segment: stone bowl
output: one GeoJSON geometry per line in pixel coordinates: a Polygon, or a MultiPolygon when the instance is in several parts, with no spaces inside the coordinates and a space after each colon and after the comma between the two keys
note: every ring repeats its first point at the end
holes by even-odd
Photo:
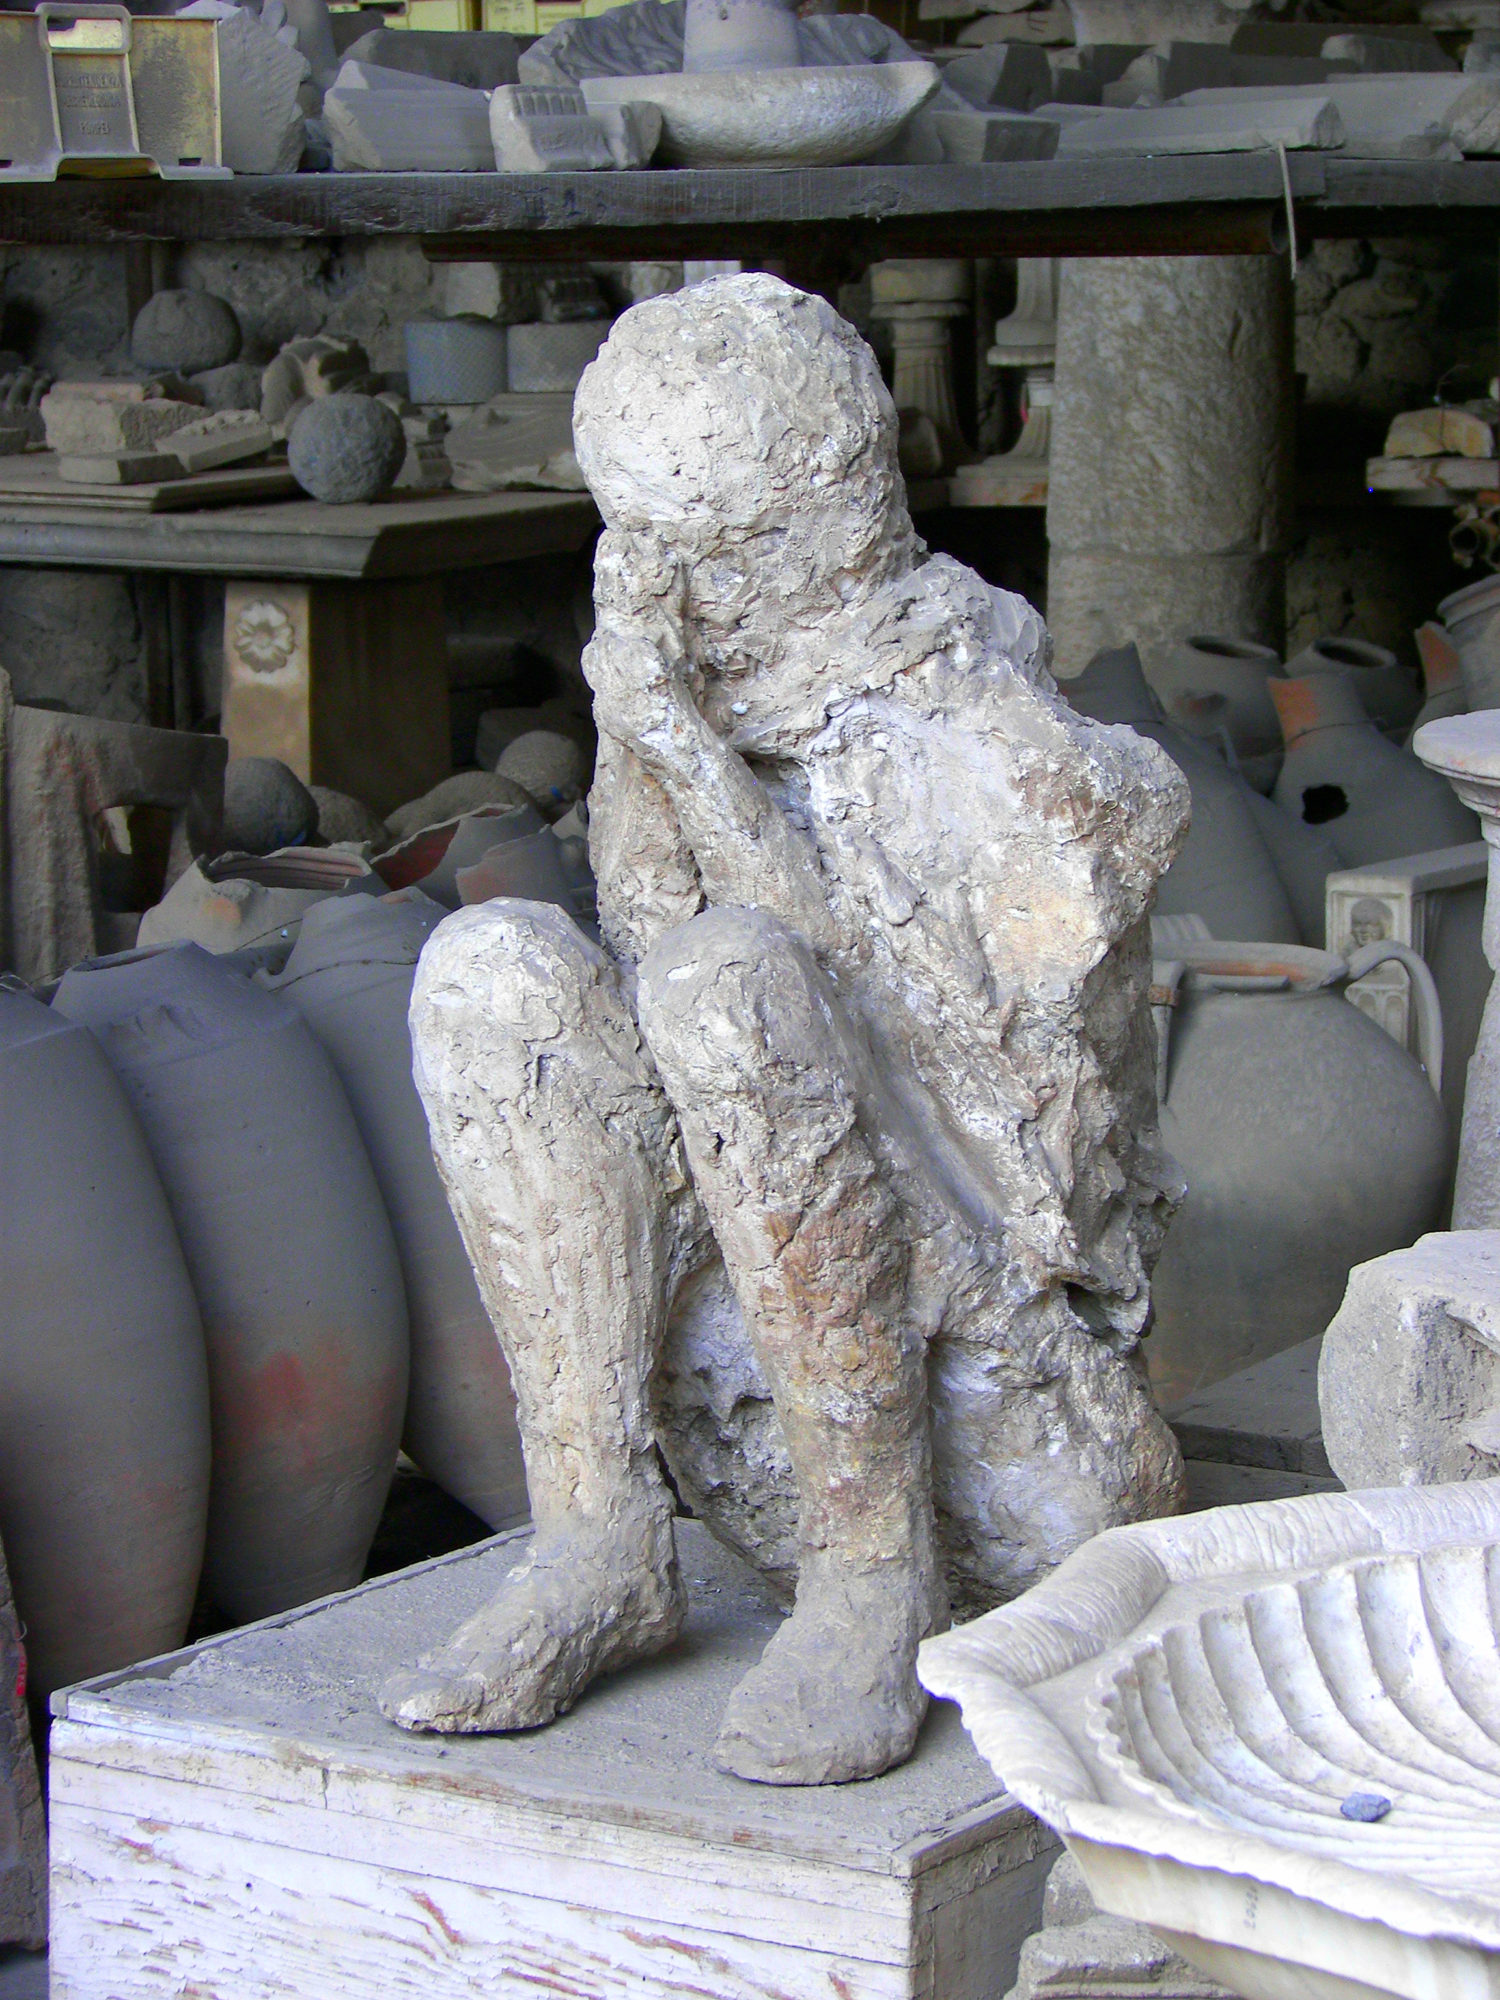
{"type": "Polygon", "coordinates": [[[659,107],[664,123],[659,158],[686,167],[771,167],[828,166],[855,163],[880,150],[936,88],[939,73],[931,62],[911,62],[692,74],[680,73],[586,79],[580,86],[589,105],[649,102],[659,107]]]}
{"type": "Polygon", "coordinates": [[[1148,1924],[1190,1962],[1248,1999],[1497,2000],[1500,1980],[1500,1479],[1452,1486],[1309,1496],[1113,1530],[1094,1539],[1021,1600],[922,1646],[918,1674],[931,1692],[958,1700],[970,1734],[1001,1780],[1066,1839],[1101,1910],[1148,1924]]]}

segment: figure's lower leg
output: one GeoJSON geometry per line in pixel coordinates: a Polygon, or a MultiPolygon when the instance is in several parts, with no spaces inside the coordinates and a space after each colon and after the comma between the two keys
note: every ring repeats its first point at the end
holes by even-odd
{"type": "Polygon", "coordinates": [[[676,1127],[610,964],[558,910],[499,901],[450,918],[423,954],[412,1005],[415,1064],[441,1174],[513,1376],[536,1530],[530,1553],[495,1599],[413,1669],[394,1676],[382,1694],[383,1712],[406,1727],[446,1731],[515,1729],[551,1721],[595,1676],[672,1642],[685,1611],[672,1537],[672,1505],[658,1468],[646,1394],[666,1295],[698,1227],[681,1171],[672,1172],[676,1127]]]}
{"type": "Polygon", "coordinates": [[[803,946],[767,918],[716,910],[663,939],[641,967],[641,1022],[679,1115],[692,1168],[775,1399],[798,1484],[800,1572],[795,1612],[730,1701],[717,1749],[721,1769],[769,1783],[820,1783],[873,1776],[908,1755],[926,1704],[913,1670],[918,1642],[945,1619],[945,1595],[933,1537],[924,1347],[905,1310],[909,1257],[897,1205],[858,1127],[854,1079],[862,1060],[838,1022],[825,981],[803,946]]]}

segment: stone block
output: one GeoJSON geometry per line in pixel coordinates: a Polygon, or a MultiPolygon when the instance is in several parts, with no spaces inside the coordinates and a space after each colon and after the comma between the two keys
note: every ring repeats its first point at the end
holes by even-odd
{"type": "Polygon", "coordinates": [[[1195,1393],[1169,1413],[1185,1459],[1332,1479],[1332,1470],[1322,1444],[1317,1384],[1320,1341],[1315,1339],[1285,1350],[1195,1393]]]}
{"type": "Polygon", "coordinates": [[[41,408],[49,450],[75,458],[142,452],[158,445],[163,439],[203,417],[202,406],[163,398],[136,401],[82,394],[61,394],[55,389],[42,399],[41,408]]]}
{"type": "Polygon", "coordinates": [[[493,171],[495,159],[485,94],[423,76],[346,60],[324,99],[323,115],[332,146],[335,171],[493,171]]]}
{"type": "Polygon", "coordinates": [[[1058,152],[1062,126],[1057,121],[1005,112],[976,112],[937,112],[930,114],[948,163],[970,165],[996,161],[1051,158],[1058,152]]]}
{"type": "Polygon", "coordinates": [[[510,326],[508,333],[508,367],[511,393],[559,392],[576,389],[585,368],[594,358],[610,332],[608,320],[582,320],[555,324],[537,323],[510,326]]]}
{"type": "Polygon", "coordinates": [[[517,82],[520,42],[510,34],[492,31],[450,31],[396,30],[380,28],[362,35],[344,51],[345,60],[428,78],[469,89],[486,91],[517,82]]]}
{"type": "Polygon", "coordinates": [[[490,99],[489,117],[495,167],[502,172],[579,172],[612,167],[615,163],[601,128],[591,118],[581,90],[509,84],[496,89],[490,99]]]}
{"type": "Polygon", "coordinates": [[[511,323],[538,319],[535,267],[494,261],[474,261],[446,265],[443,270],[443,308],[448,318],[469,315],[511,323]]]}
{"type": "Polygon", "coordinates": [[[166,2000],[188,1987],[251,2000],[419,1991],[429,2000],[463,2000],[542,1987],[610,2000],[768,2000],[817,1995],[836,2000],[990,2000],[1010,1984],[1057,1849],[1052,1837],[1014,1803],[971,1746],[953,1709],[937,1707],[905,1767],[862,1785],[767,1790],[718,1774],[710,1760],[717,1719],[732,1686],[782,1621],[768,1589],[693,1522],[677,1526],[695,1611],[671,1653],[603,1681],[550,1729],[503,1736],[414,1738],[381,1720],[375,1695],[385,1673],[490,1598],[528,1543],[510,1534],[66,1694],[52,1734],[53,1980],[68,2000],[166,2000]]]}
{"type": "Polygon", "coordinates": [[[1321,52],[1327,61],[1350,64],[1360,72],[1386,74],[1396,72],[1433,73],[1454,71],[1458,67],[1436,42],[1404,35],[1391,35],[1368,29],[1358,29],[1328,35],[1321,52]]]}
{"type": "Polygon", "coordinates": [[[168,452],[144,451],[80,456],[59,455],[58,473],[62,481],[81,484],[126,486],[180,479],[183,475],[182,463],[168,452]]]}
{"type": "Polygon", "coordinates": [[[960,56],[943,66],[943,85],[978,108],[1030,112],[1054,95],[1052,68],[1044,51],[1028,43],[1007,42],[960,56]]]}
{"type": "Polygon", "coordinates": [[[1189,91],[1204,88],[1256,87],[1275,91],[1288,86],[1315,86],[1329,79],[1335,66],[1319,57],[1256,55],[1237,52],[1221,44],[1174,40],[1141,53],[1115,82],[1104,88],[1103,103],[1122,109],[1139,103],[1157,104],[1179,98],[1189,91]]]}
{"type": "Polygon", "coordinates": [[[232,410],[201,417],[170,435],[169,445],[172,456],[179,461],[184,472],[196,473],[247,460],[268,451],[274,442],[271,427],[256,411],[232,410]]]}
{"type": "Polygon", "coordinates": [[[1066,157],[1110,153],[1162,155],[1264,150],[1276,144],[1291,149],[1332,149],[1343,145],[1344,129],[1338,113],[1326,95],[1305,98],[1279,94],[1238,101],[1234,98],[1210,104],[1198,102],[1148,110],[1122,110],[1071,123],[1064,127],[1058,151],[1066,157]]]}
{"type": "Polygon", "coordinates": [[[1343,1303],[1324,1337],[1318,1395],[1330,1463],[1350,1489],[1494,1478],[1500,1471],[1500,1230],[1466,1230],[1425,1236],[1414,1246],[1358,1266],[1351,1273],[1343,1303]]]}
{"type": "Polygon", "coordinates": [[[1344,131],[1344,152],[1357,157],[1438,157],[1449,143],[1446,120],[1476,80],[1458,75],[1333,76],[1325,84],[1227,89],[1217,87],[1188,91],[1179,102],[1184,106],[1245,107],[1251,100],[1326,99],[1336,110],[1344,131]]]}

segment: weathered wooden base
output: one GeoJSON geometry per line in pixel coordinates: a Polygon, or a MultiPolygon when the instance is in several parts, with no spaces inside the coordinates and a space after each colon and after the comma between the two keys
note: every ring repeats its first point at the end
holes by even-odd
{"type": "Polygon", "coordinates": [[[493,1592],[526,1543],[522,1531],[67,1693],[52,1738],[53,2000],[370,2000],[462,2000],[543,1992],[584,2000],[992,2000],[1012,1983],[1020,1941],[1035,1927],[1055,1840],[999,1788],[946,1703],[934,1709],[910,1764],[868,1785],[811,1789],[760,1788],[715,1773],[709,1757],[725,1697],[776,1627],[779,1615],[758,1579],[690,1523],[679,1528],[694,1610],[685,1639],[665,1657],[600,1684],[552,1728],[503,1738],[411,1738],[379,1718],[373,1694],[388,1670],[429,1646],[493,1592]]]}

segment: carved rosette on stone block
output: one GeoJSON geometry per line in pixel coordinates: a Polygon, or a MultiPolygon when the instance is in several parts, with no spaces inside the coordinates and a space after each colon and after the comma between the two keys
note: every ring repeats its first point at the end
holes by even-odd
{"type": "Polygon", "coordinates": [[[557,908],[504,900],[455,913],[424,949],[412,1000],[414,1060],[437,1160],[513,1374],[537,1531],[533,1554],[496,1599],[383,1696],[404,1726],[452,1731],[536,1726],[568,1707],[598,1673],[671,1644],[685,1617],[660,1449],[694,1512],[796,1604],[727,1707],[715,1755],[728,1773],[784,1785],[874,1776],[909,1754],[923,1710],[914,1649],[949,1613],[1014,1595],[1104,1526],[1176,1508],[1181,1457],[1149,1397],[1136,1350],[1149,1314],[1149,1272],[1179,1186],[1156,1129],[1147,912],[1186,827],[1186,785],[1155,745],[1072,711],[1047,672],[1047,633],[1032,608],[915,540],[896,463],[897,415],[870,351],[822,300],[750,274],[644,302],[620,318],[575,399],[577,456],[607,524],[596,562],[597,631],[585,657],[601,739],[589,824],[604,950],[557,908]]]}

